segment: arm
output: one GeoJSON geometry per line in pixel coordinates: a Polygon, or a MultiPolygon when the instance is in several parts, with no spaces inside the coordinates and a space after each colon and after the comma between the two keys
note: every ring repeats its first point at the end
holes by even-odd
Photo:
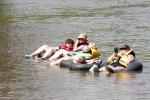
{"type": "Polygon", "coordinates": [[[114,54],[110,56],[107,60],[109,63],[115,58],[117,54],[113,53],[114,54]]]}
{"type": "Polygon", "coordinates": [[[132,62],[135,61],[135,57],[134,56],[130,54],[129,56],[128,54],[128,58],[127,58],[121,54],[119,53],[118,52],[117,56],[121,57],[126,64],[128,65],[132,62]]]}
{"type": "Polygon", "coordinates": [[[52,65],[60,65],[60,63],[64,60],[75,60],[76,56],[66,56],[64,57],[59,59],[49,64],[52,65]]]}
{"type": "Polygon", "coordinates": [[[79,46],[78,48],[74,49],[74,52],[82,50],[82,48],[85,46],[83,45],[79,46]]]}
{"type": "Polygon", "coordinates": [[[74,47],[74,50],[75,52],[78,47],[79,40],[77,38],[76,43],[74,47]]]}
{"type": "Polygon", "coordinates": [[[74,51],[73,49],[74,52],[81,50],[84,46],[85,45],[82,45],[78,47],[79,41],[77,38],[76,43],[74,47],[74,51]]]}
{"type": "Polygon", "coordinates": [[[73,60],[73,63],[76,63],[77,61],[78,60],[73,60]]]}

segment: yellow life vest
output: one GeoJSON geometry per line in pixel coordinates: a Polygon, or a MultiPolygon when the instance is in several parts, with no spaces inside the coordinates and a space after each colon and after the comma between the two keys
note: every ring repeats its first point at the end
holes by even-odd
{"type": "Polygon", "coordinates": [[[93,59],[99,57],[101,54],[100,50],[96,48],[97,49],[89,48],[87,49],[82,51],[81,53],[91,53],[92,57],[91,55],[91,59],[93,59]]]}
{"type": "MultiPolygon", "coordinates": [[[[121,64],[127,67],[128,65],[124,62],[122,58],[119,57],[115,57],[110,63],[110,66],[111,64],[114,63],[118,61],[121,64]],[[119,60],[119,61],[118,60],[119,60]]],[[[129,51],[123,54],[123,56],[127,58],[130,53],[133,52],[135,54],[133,50],[129,50],[129,51]]]]}

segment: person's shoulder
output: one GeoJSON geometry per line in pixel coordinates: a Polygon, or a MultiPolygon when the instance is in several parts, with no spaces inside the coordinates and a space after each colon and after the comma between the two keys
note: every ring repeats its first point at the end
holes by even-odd
{"type": "Polygon", "coordinates": [[[133,55],[135,58],[135,54],[133,50],[132,50],[129,55],[133,55]]]}

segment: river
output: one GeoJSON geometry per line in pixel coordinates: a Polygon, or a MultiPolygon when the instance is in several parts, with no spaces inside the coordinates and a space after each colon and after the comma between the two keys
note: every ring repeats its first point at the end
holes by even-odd
{"type": "Polygon", "coordinates": [[[149,68],[150,62],[150,45],[150,0],[0,0],[0,54],[1,58],[0,63],[0,99],[3,100],[98,100],[102,99],[127,100],[150,100],[150,66],[149,68]],[[109,74],[104,72],[92,74],[87,71],[70,70],[69,68],[63,68],[59,66],[50,66],[48,61],[41,61],[37,62],[33,60],[24,59],[26,54],[30,54],[42,45],[46,44],[52,46],[58,46],[63,45],[66,39],[70,38],[76,41],[76,36],[77,38],[81,32],[87,34],[89,42],[93,42],[100,50],[104,63],[112,53],[115,46],[121,47],[123,44],[127,44],[136,52],[136,60],[141,62],[143,65],[143,71],[128,72],[124,72],[109,74]]]}

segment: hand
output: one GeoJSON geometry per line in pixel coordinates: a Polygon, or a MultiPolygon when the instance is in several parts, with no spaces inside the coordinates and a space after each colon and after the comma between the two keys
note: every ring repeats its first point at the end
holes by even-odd
{"type": "Polygon", "coordinates": [[[78,60],[73,60],[73,63],[76,63],[77,61],[78,60]]]}
{"type": "Polygon", "coordinates": [[[118,53],[117,56],[122,57],[122,54],[120,53],[118,53]]]}
{"type": "Polygon", "coordinates": [[[113,53],[113,56],[116,57],[117,55],[117,53],[113,53]]]}
{"type": "Polygon", "coordinates": [[[79,42],[78,38],[76,41],[77,45],[79,42]]]}

